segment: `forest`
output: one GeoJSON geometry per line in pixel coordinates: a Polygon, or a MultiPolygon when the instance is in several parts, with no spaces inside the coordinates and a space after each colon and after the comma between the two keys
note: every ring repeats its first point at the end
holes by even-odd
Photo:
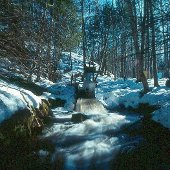
{"type": "Polygon", "coordinates": [[[170,169],[170,161],[169,157],[170,149],[170,0],[165,0],[0,0],[0,144],[0,169],[4,170],[13,169],[20,170],[24,169],[77,170],[127,170],[131,169],[166,170],[170,169]]]}
{"type": "Polygon", "coordinates": [[[158,87],[158,71],[164,77],[169,77],[170,71],[170,12],[168,0],[159,0],[155,1],[151,0],[129,0],[121,1],[117,0],[103,2],[103,4],[96,0],[87,1],[83,0],[79,1],[58,1],[53,0],[47,1],[42,0],[28,1],[17,0],[15,1],[6,0],[1,2],[1,39],[0,43],[1,49],[0,54],[3,59],[8,58],[11,63],[8,63],[9,67],[15,71],[20,70],[30,81],[32,74],[36,74],[39,81],[40,75],[53,81],[59,78],[60,70],[58,63],[62,56],[62,52],[69,51],[82,53],[84,57],[96,62],[101,66],[99,71],[103,74],[109,72],[114,74],[115,78],[122,77],[134,77],[143,82],[146,91],[148,90],[146,78],[154,78],[154,85],[158,87]]]}

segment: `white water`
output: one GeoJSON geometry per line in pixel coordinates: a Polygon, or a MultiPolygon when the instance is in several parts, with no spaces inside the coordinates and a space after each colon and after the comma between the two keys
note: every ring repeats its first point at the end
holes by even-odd
{"type": "Polygon", "coordinates": [[[53,110],[56,120],[52,127],[45,130],[43,136],[49,138],[52,142],[56,144],[56,151],[53,156],[53,161],[55,161],[59,155],[63,157],[65,161],[64,169],[69,170],[74,170],[79,169],[83,170],[90,169],[101,169],[105,170],[109,169],[109,161],[118,153],[119,149],[123,146],[133,147],[133,144],[138,140],[128,138],[126,134],[119,133],[119,131],[123,125],[126,125],[135,122],[140,118],[137,116],[129,116],[121,115],[117,113],[108,113],[100,103],[93,100],[89,100],[87,105],[87,100],[83,100],[78,102],[78,111],[84,111],[89,118],[83,122],[79,123],[75,123],[71,122],[71,115],[74,113],[69,113],[64,111],[60,109],[55,109],[53,110]]]}

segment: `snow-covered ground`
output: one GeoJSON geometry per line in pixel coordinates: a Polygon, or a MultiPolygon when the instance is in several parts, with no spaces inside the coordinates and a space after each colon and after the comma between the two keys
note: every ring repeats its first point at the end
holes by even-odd
{"type": "Polygon", "coordinates": [[[0,81],[0,123],[6,119],[8,119],[13,114],[17,111],[28,107],[31,106],[32,106],[35,108],[39,108],[39,104],[41,103],[41,98],[35,95],[31,92],[22,88],[20,88],[16,86],[1,80],[0,81]]]}
{"type": "Polygon", "coordinates": [[[64,109],[69,111],[73,111],[75,102],[75,92],[73,87],[71,86],[66,85],[62,85],[55,84],[46,88],[50,92],[44,92],[42,96],[40,97],[46,99],[46,100],[51,99],[60,99],[66,101],[65,106],[64,104],[64,109]]]}
{"type": "MultiPolygon", "coordinates": [[[[113,74],[111,77],[105,76],[99,76],[97,80],[98,84],[96,90],[96,98],[102,102],[107,108],[112,109],[122,105],[126,108],[130,107],[134,108],[138,107],[140,103],[147,103],[151,105],[159,105],[160,109],[155,111],[153,114],[153,120],[160,122],[164,126],[170,129],[170,88],[165,87],[166,79],[159,79],[160,87],[154,87],[152,79],[148,81],[151,91],[142,97],[140,92],[142,91],[142,83],[135,83],[135,79],[127,79],[125,82],[122,78],[115,81],[113,74]]],[[[43,87],[47,88],[48,92],[44,93],[41,97],[37,97],[32,93],[30,91],[19,88],[17,86],[11,85],[3,81],[0,81],[0,122],[9,117],[17,110],[21,108],[25,108],[27,105],[23,99],[23,93],[25,97],[31,106],[37,107],[40,102],[41,98],[52,98],[52,99],[59,98],[67,101],[63,109],[65,110],[72,111],[74,107],[75,100],[74,99],[74,89],[69,85],[72,74],[77,74],[75,73],[83,72],[83,60],[82,56],[72,53],[72,57],[73,70],[68,72],[64,73],[65,68],[68,67],[68,63],[69,53],[64,53],[64,57],[60,64],[61,70],[64,74],[61,80],[55,83],[53,83],[47,80],[42,78],[38,84],[43,87]]],[[[96,64],[97,68],[99,66],[96,64]]]]}
{"type": "MultiPolygon", "coordinates": [[[[119,79],[115,81],[114,82],[114,77],[112,74],[109,78],[109,76],[100,76],[99,74],[98,80],[97,78],[98,83],[96,91],[96,98],[102,102],[107,108],[112,109],[121,105],[122,105],[126,108],[133,107],[131,108],[136,108],[138,107],[140,103],[147,103],[150,105],[159,105],[160,109],[154,112],[153,115],[153,120],[159,122],[164,126],[170,129],[170,88],[165,87],[165,85],[166,79],[159,79],[159,83],[160,87],[154,87],[154,83],[153,79],[149,79],[148,81],[151,91],[143,96],[144,97],[141,96],[142,88],[143,88],[142,83],[135,83],[136,79],[127,79],[125,82],[123,79],[119,79]]],[[[83,66],[83,59],[81,55],[78,55],[74,53],[72,53],[73,66],[73,70],[72,71],[65,74],[64,75],[62,79],[62,82],[69,83],[70,81],[71,74],[74,73],[82,72],[83,66]]],[[[65,68],[67,64],[68,63],[63,61],[61,64],[61,68],[65,68]]],[[[65,57],[69,56],[69,53],[65,53],[65,57]]],[[[96,67],[98,68],[99,67],[96,63],[96,67]]]]}
{"type": "Polygon", "coordinates": [[[99,80],[98,87],[96,91],[96,96],[104,105],[110,109],[112,109],[119,106],[124,106],[125,108],[129,108],[129,107],[133,108],[137,108],[138,107],[140,103],[147,103],[150,105],[156,105],[160,106],[160,109],[153,112],[153,116],[152,119],[160,123],[164,126],[170,129],[170,88],[165,87],[165,85],[166,79],[159,79],[159,83],[160,87],[154,87],[153,84],[153,80],[148,80],[148,81],[151,91],[146,94],[143,97],[141,94],[142,88],[142,84],[140,83],[135,83],[135,79],[129,79],[125,81],[123,79],[119,79],[115,81],[112,80],[108,77],[100,77],[99,80]]]}

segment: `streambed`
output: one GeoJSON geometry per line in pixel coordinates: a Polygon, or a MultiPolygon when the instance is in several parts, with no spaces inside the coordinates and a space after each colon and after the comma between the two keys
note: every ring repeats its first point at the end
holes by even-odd
{"type": "Polygon", "coordinates": [[[116,156],[120,152],[127,152],[131,151],[137,147],[143,139],[142,136],[130,137],[122,130],[124,127],[134,123],[140,119],[140,116],[136,114],[129,114],[114,112],[108,112],[103,106],[100,102],[93,99],[79,99],[76,108],[79,113],[83,113],[87,118],[86,120],[76,123],[72,121],[72,114],[76,115],[78,112],[69,112],[61,108],[53,109],[54,117],[54,122],[51,126],[46,128],[43,132],[43,138],[50,140],[56,146],[53,154],[52,159],[55,165],[55,161],[62,157],[63,164],[62,168],[68,170],[75,170],[79,169],[83,170],[92,169],[99,169],[106,170],[110,168],[110,163],[116,156]]]}

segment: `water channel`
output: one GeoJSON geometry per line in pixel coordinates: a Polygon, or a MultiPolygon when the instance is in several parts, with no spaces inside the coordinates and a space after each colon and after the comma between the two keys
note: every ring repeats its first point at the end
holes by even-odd
{"type": "Polygon", "coordinates": [[[139,120],[141,117],[136,114],[131,114],[122,112],[111,112],[106,110],[100,102],[94,99],[78,99],[76,107],[76,112],[69,112],[61,108],[53,109],[54,117],[54,121],[53,125],[47,128],[43,132],[43,138],[46,138],[56,145],[56,147],[52,157],[53,162],[61,157],[64,161],[63,165],[63,169],[70,170],[75,170],[79,169],[83,170],[96,169],[106,170],[109,169],[110,163],[116,156],[120,152],[128,152],[134,149],[143,139],[139,136],[131,137],[122,130],[123,129],[128,126],[139,120]],[[72,119],[73,115],[75,117],[79,115],[76,122],[72,119]],[[84,118],[82,122],[81,117],[84,118]]]}

